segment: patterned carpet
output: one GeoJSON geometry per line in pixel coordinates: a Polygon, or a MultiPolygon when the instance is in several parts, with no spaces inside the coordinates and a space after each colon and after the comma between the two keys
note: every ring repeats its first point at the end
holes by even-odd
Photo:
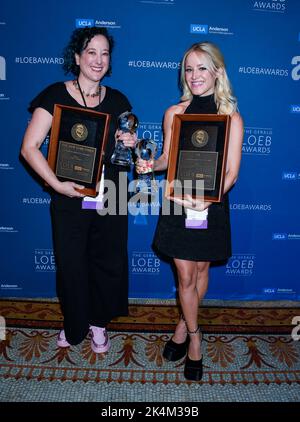
{"type": "Polygon", "coordinates": [[[91,349],[88,337],[80,345],[60,350],[56,345],[57,332],[62,327],[62,318],[57,301],[1,300],[0,305],[0,314],[5,318],[7,326],[6,339],[0,342],[0,402],[15,402],[19,401],[60,402],[206,402],[281,401],[300,402],[300,342],[292,339],[291,334],[293,317],[300,314],[300,308],[270,308],[204,307],[200,309],[199,320],[203,333],[204,375],[200,383],[186,381],[182,374],[184,361],[173,363],[163,361],[162,352],[165,342],[169,339],[178,318],[177,308],[169,305],[131,305],[129,317],[116,319],[108,326],[112,347],[108,354],[95,354],[91,349]]]}

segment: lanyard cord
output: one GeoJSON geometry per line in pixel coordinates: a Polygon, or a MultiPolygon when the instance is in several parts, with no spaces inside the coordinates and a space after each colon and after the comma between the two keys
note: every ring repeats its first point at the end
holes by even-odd
{"type": "Polygon", "coordinates": [[[82,91],[80,84],[79,83],[78,77],[77,79],[77,83],[82,99],[85,106],[87,109],[87,105],[82,91]]]}

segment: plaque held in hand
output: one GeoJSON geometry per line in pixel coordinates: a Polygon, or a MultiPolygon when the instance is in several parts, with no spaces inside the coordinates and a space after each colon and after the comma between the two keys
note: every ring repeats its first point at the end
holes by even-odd
{"type": "Polygon", "coordinates": [[[85,186],[79,192],[89,196],[96,196],[98,184],[100,180],[108,134],[110,118],[109,114],[97,112],[92,110],[55,104],[48,155],[48,164],[60,181],[72,181],[85,186]]]}
{"type": "Polygon", "coordinates": [[[227,153],[229,140],[230,120],[230,115],[198,114],[176,114],[173,120],[167,179],[167,184],[165,194],[166,198],[171,199],[176,197],[182,199],[185,193],[191,195],[194,199],[198,199],[211,202],[221,202],[223,193],[226,168],[227,153]]]}

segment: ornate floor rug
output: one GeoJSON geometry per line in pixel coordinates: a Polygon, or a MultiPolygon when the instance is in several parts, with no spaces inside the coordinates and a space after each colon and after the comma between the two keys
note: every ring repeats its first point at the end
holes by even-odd
{"type": "Polygon", "coordinates": [[[291,337],[293,316],[300,315],[300,308],[283,308],[201,307],[199,315],[199,323],[203,332],[204,375],[202,381],[197,383],[188,381],[183,377],[184,360],[174,363],[163,361],[162,352],[165,342],[169,339],[178,318],[177,308],[169,305],[130,305],[130,316],[113,320],[109,327],[112,346],[108,354],[96,354],[91,350],[88,336],[80,345],[59,349],[56,344],[57,333],[62,326],[62,316],[57,302],[20,300],[1,300],[0,305],[0,315],[6,319],[6,338],[0,342],[0,402],[34,401],[47,402],[223,402],[265,401],[272,402],[280,401],[300,402],[300,343],[291,337]]]}

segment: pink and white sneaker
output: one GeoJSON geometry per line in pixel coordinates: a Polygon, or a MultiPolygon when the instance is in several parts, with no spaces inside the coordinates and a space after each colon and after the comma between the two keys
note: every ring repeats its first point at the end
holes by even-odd
{"type": "Polygon", "coordinates": [[[66,339],[65,332],[64,330],[61,330],[59,334],[57,339],[57,343],[58,347],[65,348],[70,346],[70,345],[66,339]]]}
{"type": "Polygon", "coordinates": [[[98,327],[94,326],[90,326],[91,340],[91,346],[92,350],[96,353],[103,353],[107,352],[110,348],[111,344],[107,333],[105,328],[98,327]]]}

